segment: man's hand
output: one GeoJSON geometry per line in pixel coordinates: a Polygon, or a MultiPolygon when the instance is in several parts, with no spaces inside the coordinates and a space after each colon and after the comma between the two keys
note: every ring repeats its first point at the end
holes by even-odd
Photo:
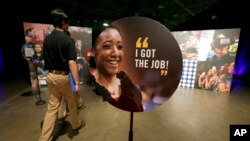
{"type": "Polygon", "coordinates": [[[80,91],[80,84],[79,83],[75,85],[75,89],[77,93],[78,92],[80,91]]]}

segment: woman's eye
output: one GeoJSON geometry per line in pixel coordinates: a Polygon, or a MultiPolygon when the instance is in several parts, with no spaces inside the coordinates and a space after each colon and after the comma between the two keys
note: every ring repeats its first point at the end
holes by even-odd
{"type": "Polygon", "coordinates": [[[124,46],[122,45],[118,45],[118,49],[121,50],[122,50],[124,46]]]}
{"type": "Polygon", "coordinates": [[[112,46],[109,44],[105,44],[104,43],[103,48],[110,48],[112,46]]]}

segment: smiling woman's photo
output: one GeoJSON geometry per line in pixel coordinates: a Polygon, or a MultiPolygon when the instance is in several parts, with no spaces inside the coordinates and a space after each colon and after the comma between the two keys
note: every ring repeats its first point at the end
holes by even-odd
{"type": "Polygon", "coordinates": [[[116,27],[110,26],[106,27],[102,30],[97,31],[93,30],[92,37],[92,51],[91,56],[92,58],[90,62],[90,66],[96,66],[96,68],[92,69],[92,74],[95,79],[96,93],[102,96],[104,101],[107,101],[114,106],[120,109],[127,111],[135,112],[139,112],[143,111],[142,100],[142,96],[140,91],[133,83],[125,71],[120,70],[120,66],[123,59],[123,48],[125,48],[121,35],[119,31],[116,27]]]}

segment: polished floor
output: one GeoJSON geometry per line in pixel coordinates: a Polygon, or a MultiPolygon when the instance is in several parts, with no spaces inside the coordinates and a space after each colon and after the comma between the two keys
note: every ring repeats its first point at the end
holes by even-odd
{"type": "MultiPolygon", "coordinates": [[[[229,124],[250,124],[250,88],[236,85],[230,95],[225,95],[196,89],[178,88],[172,97],[161,106],[150,111],[141,113],[134,113],[133,122],[133,129],[130,141],[217,141],[229,141],[229,124]]],[[[37,104],[39,100],[39,95],[36,91],[30,94],[30,87],[27,82],[20,80],[12,80],[5,82],[0,82],[0,141],[37,141],[41,132],[40,125],[46,111],[47,102],[41,105],[37,104]]],[[[83,84],[81,87],[81,95],[86,102],[86,108],[80,112],[80,116],[86,121],[85,127],[81,129],[79,134],[72,139],[65,134],[60,135],[56,141],[67,141],[71,140],[78,141],[129,141],[130,118],[131,116],[129,112],[120,110],[103,101],[100,97],[92,93],[93,88],[83,84]]],[[[41,99],[47,101],[48,93],[46,87],[42,87],[40,91],[41,99]]]]}

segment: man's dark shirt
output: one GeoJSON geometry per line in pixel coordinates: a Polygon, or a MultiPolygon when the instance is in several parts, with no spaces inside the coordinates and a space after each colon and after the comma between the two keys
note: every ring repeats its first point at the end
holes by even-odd
{"type": "Polygon", "coordinates": [[[229,64],[234,61],[235,58],[229,56],[231,55],[228,54],[226,54],[220,57],[218,57],[215,55],[212,57],[207,59],[206,63],[208,67],[207,70],[211,69],[214,65],[217,69],[218,69],[222,68],[220,67],[226,64],[229,64]]]}
{"type": "Polygon", "coordinates": [[[64,33],[63,31],[53,30],[52,33],[47,36],[46,37],[43,44],[43,53],[45,64],[45,70],[52,70],[69,71],[68,60],[76,60],[77,56],[76,55],[75,44],[74,40],[64,33]]]}

